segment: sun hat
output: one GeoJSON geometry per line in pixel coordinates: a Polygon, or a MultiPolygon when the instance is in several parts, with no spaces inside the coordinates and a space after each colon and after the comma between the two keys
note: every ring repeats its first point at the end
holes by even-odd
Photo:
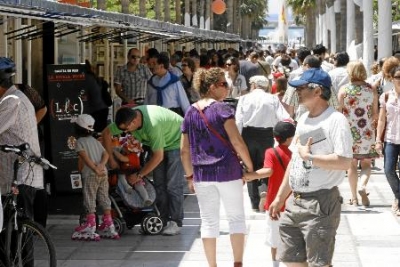
{"type": "Polygon", "coordinates": [[[71,123],[75,123],[81,127],[90,131],[94,131],[94,129],[93,129],[95,121],[93,117],[87,114],[82,114],[77,117],[72,119],[71,118],[71,123]]]}

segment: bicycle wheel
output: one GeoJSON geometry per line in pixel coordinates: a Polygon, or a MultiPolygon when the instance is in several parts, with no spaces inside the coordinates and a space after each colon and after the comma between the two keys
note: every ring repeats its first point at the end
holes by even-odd
{"type": "Polygon", "coordinates": [[[54,245],[48,233],[42,226],[35,222],[28,220],[24,220],[19,223],[18,231],[13,231],[13,238],[15,241],[15,245],[11,244],[10,262],[9,266],[14,267],[39,266],[48,267],[56,267],[57,263],[56,258],[56,253],[54,245]]]}

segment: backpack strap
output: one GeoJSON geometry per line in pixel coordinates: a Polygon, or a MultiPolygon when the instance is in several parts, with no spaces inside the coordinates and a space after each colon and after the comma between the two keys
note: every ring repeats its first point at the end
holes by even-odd
{"type": "Polygon", "coordinates": [[[275,154],[275,155],[279,161],[283,169],[286,170],[286,168],[281,157],[277,151],[275,147],[274,146],[273,150],[275,154]]]}

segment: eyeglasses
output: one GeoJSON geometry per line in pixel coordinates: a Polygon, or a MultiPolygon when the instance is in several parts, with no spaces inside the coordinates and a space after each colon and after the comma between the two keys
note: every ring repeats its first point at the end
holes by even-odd
{"type": "Polygon", "coordinates": [[[130,58],[133,59],[138,59],[141,57],[139,56],[131,55],[130,58]]]}
{"type": "Polygon", "coordinates": [[[182,67],[187,67],[189,65],[187,64],[181,64],[182,67]]]}
{"type": "Polygon", "coordinates": [[[215,84],[218,86],[219,86],[223,87],[228,88],[228,84],[225,80],[224,82],[219,82],[215,84]]]}

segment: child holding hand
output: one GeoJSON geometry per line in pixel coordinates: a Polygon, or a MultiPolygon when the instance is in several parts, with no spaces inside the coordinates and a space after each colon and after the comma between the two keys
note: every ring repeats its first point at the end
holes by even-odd
{"type": "MultiPolygon", "coordinates": [[[[292,152],[288,148],[292,141],[296,129],[294,123],[288,119],[277,123],[273,129],[273,134],[279,146],[273,148],[269,148],[265,151],[264,164],[263,168],[251,173],[245,173],[243,178],[247,181],[269,177],[266,199],[264,209],[268,210],[270,205],[274,201],[284,177],[286,169],[290,161],[292,152]]],[[[277,250],[279,239],[279,220],[273,220],[269,217],[269,213],[267,212],[266,222],[267,221],[267,243],[271,248],[271,252],[273,263],[273,267],[279,267],[279,262],[277,259],[277,250]]],[[[281,211],[284,212],[284,206],[281,211]]]]}
{"type": "Polygon", "coordinates": [[[115,229],[111,215],[111,202],[108,195],[109,189],[107,170],[105,165],[109,156],[99,141],[92,136],[93,132],[93,127],[95,120],[90,115],[82,114],[70,121],[75,123],[75,130],[78,137],[76,141],[75,149],[79,157],[79,164],[83,182],[83,196],[84,204],[87,214],[87,218],[85,223],[75,228],[75,231],[72,236],[72,240],[79,239],[99,241],[101,236],[119,240],[119,236],[115,229]],[[95,217],[96,205],[96,200],[103,209],[103,218],[102,223],[98,228],[98,233],[96,233],[96,221],[95,217]]]}

